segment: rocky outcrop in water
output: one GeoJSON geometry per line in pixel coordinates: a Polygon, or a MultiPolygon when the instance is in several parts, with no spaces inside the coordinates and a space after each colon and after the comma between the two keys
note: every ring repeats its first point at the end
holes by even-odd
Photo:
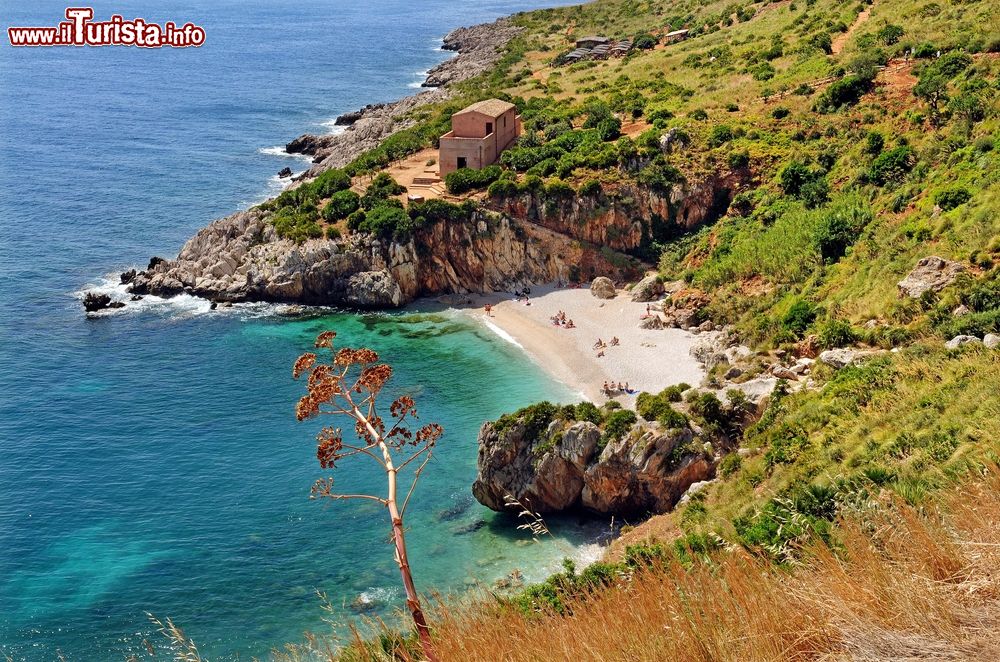
{"type": "Polygon", "coordinates": [[[127,304],[119,301],[113,301],[109,295],[90,292],[85,295],[83,301],[83,305],[85,312],[90,313],[98,312],[107,309],[114,309],[123,307],[127,304]]]}
{"type": "Polygon", "coordinates": [[[253,208],[210,224],[185,244],[176,260],[159,262],[146,271],[134,275],[129,286],[130,293],[170,296],[185,292],[218,301],[251,300],[348,306],[359,308],[391,308],[401,306],[421,296],[456,293],[507,291],[535,283],[569,279],[570,267],[604,271],[624,278],[630,276],[611,264],[597,251],[574,246],[573,242],[494,213],[478,212],[470,222],[442,222],[421,229],[406,243],[387,241],[362,233],[339,239],[312,239],[299,244],[279,237],[263,211],[253,208]]]}
{"type": "Polygon", "coordinates": [[[472,489],[478,502],[496,511],[520,512],[524,507],[540,514],[580,509],[603,514],[628,515],[666,512],[672,508],[691,484],[712,477],[715,464],[693,442],[693,432],[688,428],[665,430],[654,425],[640,424],[618,441],[613,440],[605,445],[602,432],[594,423],[553,421],[539,434],[533,432],[530,421],[524,418],[510,424],[486,422],[479,433],[478,474],[472,489]]]}

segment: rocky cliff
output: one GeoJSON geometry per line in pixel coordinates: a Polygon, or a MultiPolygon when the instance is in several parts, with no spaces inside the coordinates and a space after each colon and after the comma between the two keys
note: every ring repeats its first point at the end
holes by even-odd
{"type": "Polygon", "coordinates": [[[403,305],[419,297],[451,293],[510,291],[526,284],[563,280],[582,269],[589,273],[608,273],[624,279],[636,276],[636,270],[611,264],[602,252],[586,249],[567,238],[492,212],[477,212],[469,223],[441,222],[419,229],[407,243],[388,242],[362,233],[335,240],[315,239],[298,244],[278,237],[263,211],[253,209],[213,222],[187,242],[175,260],[153,260],[146,271],[129,276],[131,293],[169,296],[184,292],[220,301],[269,301],[351,306],[361,308],[391,308],[403,305]]]}
{"type": "Polygon", "coordinates": [[[478,475],[473,487],[473,495],[484,505],[496,511],[520,512],[524,506],[539,514],[581,509],[603,514],[629,515],[667,512],[674,506],[690,485],[708,478],[714,474],[714,462],[695,443],[690,428],[664,429],[655,424],[640,424],[619,440],[607,441],[597,425],[587,421],[570,423],[555,419],[541,434],[533,433],[529,421],[519,420],[509,426],[487,421],[482,427],[479,436],[478,475]]]}
{"type": "Polygon", "coordinates": [[[726,212],[735,193],[750,181],[750,172],[744,171],[716,173],[694,183],[679,183],[664,191],[632,183],[618,185],[612,189],[591,195],[578,195],[571,198],[552,199],[539,192],[527,193],[496,202],[496,208],[515,217],[528,219],[535,223],[580,240],[626,252],[636,252],[651,241],[663,241],[707,223],[714,222],[726,212]]]}

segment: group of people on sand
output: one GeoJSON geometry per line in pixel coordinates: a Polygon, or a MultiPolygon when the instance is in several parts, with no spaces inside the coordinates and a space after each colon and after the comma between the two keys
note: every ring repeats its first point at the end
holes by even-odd
{"type": "Polygon", "coordinates": [[[630,389],[628,382],[619,382],[617,383],[605,381],[603,385],[602,392],[608,397],[615,395],[624,393],[626,394],[630,394],[634,393],[634,390],[630,389]]]}
{"type": "Polygon", "coordinates": [[[592,349],[598,350],[597,357],[599,358],[605,355],[603,350],[610,346],[618,346],[620,342],[617,336],[613,336],[609,343],[606,343],[600,338],[598,338],[592,349]]]}
{"type": "Polygon", "coordinates": [[[563,311],[558,311],[558,313],[550,318],[551,322],[556,326],[562,326],[569,329],[576,328],[572,319],[567,319],[566,313],[563,311]]]}

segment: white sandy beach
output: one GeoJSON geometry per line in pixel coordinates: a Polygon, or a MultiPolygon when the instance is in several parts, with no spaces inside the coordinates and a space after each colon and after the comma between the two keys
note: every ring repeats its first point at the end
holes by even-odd
{"type": "MultiPolygon", "coordinates": [[[[635,391],[657,392],[668,386],[683,382],[697,386],[704,376],[704,368],[688,353],[698,336],[679,329],[649,330],[639,328],[640,319],[646,313],[646,303],[631,302],[629,294],[620,290],[616,299],[604,300],[594,297],[586,287],[573,289],[545,286],[532,288],[530,306],[507,295],[474,297],[477,306],[462,311],[489,327],[503,337],[521,346],[527,354],[553,376],[587,399],[599,404],[608,399],[602,391],[603,382],[626,383],[635,391]],[[563,310],[576,327],[572,329],[554,325],[549,318],[563,310]],[[602,357],[593,347],[599,338],[608,344],[602,357]],[[487,318],[483,305],[493,303],[492,315],[487,318]],[[610,339],[616,335],[620,342],[619,346],[610,346],[610,339]]],[[[619,395],[614,398],[626,405],[634,403],[634,395],[619,395]]]]}

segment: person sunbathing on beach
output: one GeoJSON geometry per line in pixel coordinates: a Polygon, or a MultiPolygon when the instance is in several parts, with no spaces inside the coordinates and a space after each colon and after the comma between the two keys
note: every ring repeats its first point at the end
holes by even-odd
{"type": "Polygon", "coordinates": [[[627,381],[624,385],[624,390],[626,393],[630,393],[632,392],[627,381]]]}
{"type": "Polygon", "coordinates": [[[612,346],[618,346],[620,343],[619,339],[615,336],[611,339],[610,344],[612,346]]]}
{"type": "Polygon", "coordinates": [[[617,390],[620,392],[624,392],[625,390],[625,389],[622,383],[620,382],[619,381],[617,390]]]}
{"type": "Polygon", "coordinates": [[[599,351],[597,355],[598,358],[602,357],[606,354],[602,351],[599,351]]]}
{"type": "Polygon", "coordinates": [[[604,342],[599,337],[593,347],[594,349],[598,349],[602,348],[606,346],[604,342]]]}
{"type": "Polygon", "coordinates": [[[606,396],[610,396],[611,394],[611,390],[607,381],[606,379],[603,384],[602,390],[603,392],[606,396]]]}
{"type": "Polygon", "coordinates": [[[492,305],[487,303],[484,307],[486,316],[489,317],[491,316],[492,306],[492,305]]]}
{"type": "Polygon", "coordinates": [[[566,328],[575,328],[575,325],[572,319],[569,319],[566,323],[566,328]]]}

